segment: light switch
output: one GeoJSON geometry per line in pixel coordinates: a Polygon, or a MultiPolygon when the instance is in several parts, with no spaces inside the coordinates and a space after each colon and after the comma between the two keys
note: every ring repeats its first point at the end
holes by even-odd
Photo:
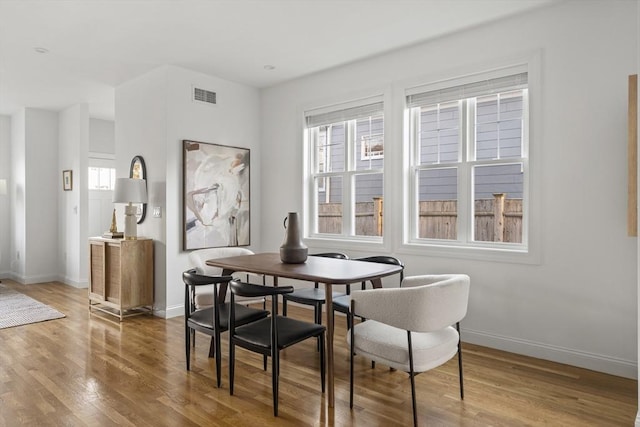
{"type": "Polygon", "coordinates": [[[162,214],[161,207],[156,206],[156,207],[153,208],[153,217],[156,218],[161,218],[162,216],[162,214]]]}

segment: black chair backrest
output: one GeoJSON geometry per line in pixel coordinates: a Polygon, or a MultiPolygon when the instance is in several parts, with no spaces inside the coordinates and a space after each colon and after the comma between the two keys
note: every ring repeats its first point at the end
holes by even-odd
{"type": "Polygon", "coordinates": [[[278,287],[258,285],[248,283],[244,283],[236,280],[233,280],[228,283],[232,292],[232,296],[235,295],[246,297],[254,297],[278,295],[289,293],[293,292],[294,288],[293,286],[276,286],[278,287]]]}
{"type": "Polygon", "coordinates": [[[199,286],[214,285],[214,290],[213,294],[214,302],[214,307],[217,307],[219,303],[218,299],[217,284],[230,282],[234,278],[230,276],[209,276],[198,274],[196,269],[191,269],[183,272],[183,280],[185,284],[185,309],[187,317],[193,312],[195,308],[194,298],[195,294],[195,288],[199,286]]]}
{"type": "Polygon", "coordinates": [[[309,254],[309,256],[323,257],[341,259],[349,259],[348,255],[344,253],[340,252],[328,252],[326,253],[309,254]]]}
{"type": "MultiPolygon", "coordinates": [[[[381,263],[384,264],[395,265],[399,266],[403,269],[400,272],[400,282],[401,284],[404,277],[404,263],[397,258],[391,256],[383,255],[377,256],[372,256],[354,259],[358,261],[381,263]]],[[[362,282],[362,289],[365,289],[365,282],[362,282]]]]}
{"type": "Polygon", "coordinates": [[[229,322],[229,327],[230,335],[232,338],[235,330],[235,296],[252,297],[271,296],[272,305],[271,318],[271,325],[272,343],[277,343],[277,324],[276,326],[278,295],[294,292],[294,286],[280,286],[276,287],[257,285],[231,280],[229,284],[231,291],[231,298],[229,322]]]}

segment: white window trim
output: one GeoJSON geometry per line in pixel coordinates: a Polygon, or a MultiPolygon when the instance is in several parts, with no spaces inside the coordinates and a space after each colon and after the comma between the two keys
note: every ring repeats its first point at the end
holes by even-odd
{"type": "MultiPolygon", "coordinates": [[[[343,234],[333,235],[314,233],[311,228],[317,213],[317,207],[315,203],[311,203],[314,193],[314,189],[309,168],[314,164],[314,153],[310,146],[310,136],[306,129],[306,116],[311,112],[318,112],[323,113],[379,101],[383,103],[383,110],[385,123],[383,134],[386,142],[391,137],[394,126],[388,122],[390,116],[393,112],[391,108],[392,92],[390,86],[385,86],[337,97],[299,107],[300,131],[304,136],[303,157],[303,175],[304,179],[302,200],[303,222],[303,239],[306,244],[319,250],[324,249],[355,251],[390,252],[392,240],[384,235],[394,226],[393,220],[395,216],[387,203],[384,204],[385,230],[382,237],[376,236],[362,236],[348,235],[343,228],[343,234]]],[[[370,173],[382,173],[385,177],[391,165],[389,152],[385,145],[385,162],[382,170],[366,171],[351,171],[355,175],[370,173]]],[[[383,194],[390,194],[386,178],[383,182],[383,194]]],[[[349,156],[355,156],[361,154],[353,152],[349,156]]],[[[335,175],[333,172],[326,175],[335,175]]]]}
{"type": "MultiPolygon", "coordinates": [[[[526,194],[523,227],[528,231],[526,245],[502,243],[493,246],[487,242],[473,242],[468,238],[466,242],[438,240],[418,241],[412,238],[414,227],[412,213],[415,185],[412,185],[410,171],[412,154],[411,133],[416,131],[412,125],[409,110],[405,108],[403,124],[403,188],[402,239],[397,248],[397,254],[418,255],[525,264],[540,264],[542,260],[540,248],[542,235],[541,226],[542,222],[540,204],[540,168],[539,161],[542,141],[537,138],[541,133],[541,92],[541,52],[538,51],[497,63],[460,71],[447,73],[451,75],[466,76],[456,82],[472,81],[485,72],[477,73],[480,69],[491,70],[486,76],[506,74],[503,70],[516,68],[526,70],[528,74],[528,92],[529,100],[527,114],[534,119],[525,120],[525,130],[524,151],[529,153],[524,161],[528,162],[528,176],[524,182],[523,194],[526,194]]],[[[405,105],[407,94],[423,91],[425,87],[444,87],[452,85],[452,79],[423,79],[423,84],[419,86],[415,80],[397,84],[395,88],[395,105],[405,105]],[[424,85],[424,81],[430,80],[435,83],[424,85]]],[[[468,204],[469,196],[459,194],[460,203],[467,204],[458,208],[469,210],[468,204]]],[[[471,236],[467,224],[464,232],[471,236]]]]}

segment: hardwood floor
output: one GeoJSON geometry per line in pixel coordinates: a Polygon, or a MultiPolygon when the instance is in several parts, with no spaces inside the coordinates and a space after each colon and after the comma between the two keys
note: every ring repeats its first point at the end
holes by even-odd
{"type": "MultiPolygon", "coordinates": [[[[167,320],[149,316],[130,318],[121,324],[88,314],[87,291],[56,283],[23,286],[3,279],[3,285],[16,289],[67,314],[64,319],[0,330],[0,426],[84,425],[167,426],[287,426],[316,425],[357,426],[406,426],[412,423],[410,386],[407,374],[390,371],[380,364],[373,370],[364,358],[356,358],[356,389],[354,410],[349,410],[349,367],[344,318],[338,316],[336,327],[336,407],[329,410],[320,389],[316,348],[313,339],[282,352],[279,418],[272,417],[271,373],[262,371],[262,357],[241,349],[237,350],[235,395],[229,397],[226,334],[223,334],[223,383],[220,389],[215,388],[215,362],[207,357],[209,340],[198,334],[190,372],[186,371],[184,356],[184,326],[182,317],[167,320]]],[[[416,377],[420,426],[538,426],[633,426],[637,408],[637,385],[635,381],[468,344],[464,344],[465,400],[460,401],[456,358],[441,367],[416,377]]],[[[292,306],[289,314],[311,321],[312,311],[292,306]]]]}

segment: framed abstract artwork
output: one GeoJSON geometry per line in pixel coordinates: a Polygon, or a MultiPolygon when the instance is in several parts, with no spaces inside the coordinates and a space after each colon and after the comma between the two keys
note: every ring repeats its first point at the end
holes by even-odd
{"type": "Polygon", "coordinates": [[[189,250],[213,247],[246,246],[250,244],[250,150],[245,148],[183,140],[183,250],[189,250]]]}

